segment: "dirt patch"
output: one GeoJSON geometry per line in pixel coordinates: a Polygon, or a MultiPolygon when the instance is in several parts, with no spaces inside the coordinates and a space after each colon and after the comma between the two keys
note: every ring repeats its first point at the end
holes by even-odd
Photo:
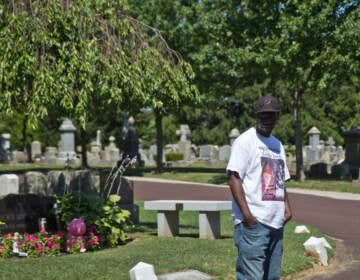
{"type": "Polygon", "coordinates": [[[329,260],[329,265],[325,267],[318,263],[313,263],[313,268],[298,272],[281,278],[283,280],[310,280],[317,276],[323,276],[321,275],[331,276],[346,270],[351,266],[354,265],[353,258],[349,251],[345,245],[342,241],[336,241],[336,247],[334,257],[329,260]]]}

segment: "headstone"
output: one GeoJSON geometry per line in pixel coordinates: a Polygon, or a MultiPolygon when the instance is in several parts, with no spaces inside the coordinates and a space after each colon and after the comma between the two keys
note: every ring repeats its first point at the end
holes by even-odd
{"type": "Polygon", "coordinates": [[[213,145],[201,145],[200,148],[199,154],[199,158],[205,160],[216,160],[218,159],[218,155],[219,151],[218,152],[218,147],[213,145]]]}
{"type": "Polygon", "coordinates": [[[47,222],[47,230],[52,231],[56,230],[56,221],[55,217],[52,213],[53,206],[55,202],[55,198],[53,197],[30,194],[10,194],[0,198],[0,221],[2,221],[6,224],[4,229],[2,229],[2,233],[11,233],[18,232],[22,234],[25,233],[35,233],[39,231],[39,222],[42,218],[46,218],[47,222]]]}
{"type": "Polygon", "coordinates": [[[68,120],[63,121],[63,122],[59,129],[61,133],[61,137],[60,144],[61,150],[58,156],[57,161],[58,164],[69,164],[77,161],[77,159],[75,149],[75,133],[76,129],[70,120],[66,119],[68,120]]]}
{"type": "Polygon", "coordinates": [[[351,180],[352,178],[349,164],[345,162],[342,162],[342,163],[334,165],[331,168],[331,174],[334,179],[343,180],[351,180]]]}
{"type": "Polygon", "coordinates": [[[49,192],[52,196],[53,195],[61,196],[68,192],[69,188],[70,181],[70,177],[69,172],[57,170],[52,170],[54,171],[50,171],[47,173],[48,183],[49,192]]]}
{"type": "Polygon", "coordinates": [[[328,167],[327,163],[321,162],[313,164],[310,167],[310,176],[313,178],[327,178],[328,176],[328,167]]]}
{"type": "Polygon", "coordinates": [[[158,280],[187,280],[191,279],[192,280],[210,280],[214,279],[213,277],[209,275],[204,273],[197,270],[186,270],[188,271],[184,271],[171,273],[166,274],[158,275],[158,280]]]}
{"type": "Polygon", "coordinates": [[[100,151],[102,147],[102,143],[101,138],[102,140],[101,135],[101,131],[99,130],[97,130],[96,143],[96,144],[100,149],[100,151]]]}
{"type": "MultiPolygon", "coordinates": [[[[114,136],[110,136],[109,139],[109,146],[105,147],[105,161],[113,162],[117,162],[120,158],[120,154],[119,150],[116,146],[115,142],[115,138],[114,136]]],[[[138,154],[138,151],[137,152],[138,154]]]]}
{"type": "Polygon", "coordinates": [[[26,163],[27,159],[27,158],[24,152],[20,151],[16,151],[16,150],[11,153],[12,157],[12,161],[16,163],[26,163]]]}
{"type": "Polygon", "coordinates": [[[8,160],[7,152],[5,148],[5,138],[3,134],[0,134],[0,163],[4,163],[8,162],[9,158],[8,160]]]}
{"type": "Polygon", "coordinates": [[[32,160],[40,159],[42,155],[41,144],[39,141],[33,141],[31,144],[31,150],[32,160]]]}
{"type": "Polygon", "coordinates": [[[188,161],[192,160],[191,159],[191,133],[188,125],[180,125],[180,129],[175,132],[177,133],[175,134],[180,135],[180,141],[178,142],[178,146],[179,152],[183,154],[183,160],[188,161]]]}
{"type": "Polygon", "coordinates": [[[312,163],[319,161],[319,152],[318,148],[314,148],[310,146],[305,146],[307,147],[304,147],[305,152],[305,156],[306,162],[311,164],[312,163]]]}
{"type": "Polygon", "coordinates": [[[129,272],[130,276],[130,280],[156,280],[158,279],[156,275],[154,270],[154,266],[150,264],[142,262],[138,262],[129,272]]]}
{"type": "Polygon", "coordinates": [[[57,159],[57,148],[55,147],[46,147],[45,150],[45,155],[44,153],[45,158],[45,162],[49,164],[55,164],[57,159]]]}
{"type": "Polygon", "coordinates": [[[30,171],[31,172],[26,172],[24,175],[24,181],[20,186],[20,193],[28,193],[47,196],[45,195],[50,195],[48,188],[48,183],[47,176],[44,174],[40,172],[30,171]]]}
{"type": "Polygon", "coordinates": [[[225,146],[221,146],[219,150],[219,160],[222,161],[226,161],[226,162],[228,161],[230,157],[231,147],[230,145],[223,145],[225,146]]]}
{"type": "MultiPolygon", "coordinates": [[[[19,192],[19,179],[17,175],[15,174],[2,174],[4,175],[0,175],[0,196],[3,196],[9,194],[18,194],[19,192]]],[[[1,222],[1,218],[0,220],[1,222]]]]}
{"type": "Polygon", "coordinates": [[[234,140],[240,135],[240,133],[238,129],[237,128],[233,128],[230,132],[228,136],[229,136],[230,141],[230,145],[232,145],[234,140]]]}
{"type": "Polygon", "coordinates": [[[308,131],[309,139],[309,144],[313,149],[317,148],[320,142],[319,141],[320,132],[319,129],[314,126],[308,131]]]}
{"type": "Polygon", "coordinates": [[[359,167],[360,165],[360,127],[349,130],[343,133],[343,135],[345,139],[345,161],[349,163],[351,165],[349,166],[359,167]]]}
{"type": "Polygon", "coordinates": [[[99,183],[96,179],[96,176],[91,171],[87,170],[76,170],[75,172],[71,172],[72,174],[69,189],[70,187],[70,191],[80,191],[86,194],[91,195],[95,195],[100,193],[100,188],[99,183]]]}
{"type": "Polygon", "coordinates": [[[130,211],[131,215],[131,219],[136,225],[139,221],[139,209],[138,205],[134,204],[134,188],[133,181],[128,180],[121,176],[117,176],[114,174],[100,174],[100,186],[101,192],[106,198],[110,194],[118,194],[121,198],[119,202],[118,201],[118,206],[122,209],[130,211]],[[112,175],[116,176],[115,179],[112,175]]]}

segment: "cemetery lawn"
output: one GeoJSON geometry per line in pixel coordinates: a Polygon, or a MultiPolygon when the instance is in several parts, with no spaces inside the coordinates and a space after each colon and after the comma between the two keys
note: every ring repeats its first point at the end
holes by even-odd
{"type": "MultiPolygon", "coordinates": [[[[183,169],[182,171],[180,168],[159,174],[151,172],[143,172],[140,176],[156,178],[163,179],[170,179],[175,180],[192,182],[213,184],[224,185],[228,185],[227,181],[227,177],[224,171],[225,167],[223,170],[209,168],[209,171],[205,172],[201,169],[202,172],[196,172],[196,168],[190,169],[183,169]]],[[[355,182],[348,181],[311,179],[307,179],[301,183],[295,180],[291,179],[286,182],[286,187],[290,188],[294,188],[311,189],[325,191],[334,191],[356,193],[360,193],[360,184],[355,182]]]]}
{"type": "MultiPolygon", "coordinates": [[[[134,201],[140,207],[140,224],[135,225],[128,233],[128,242],[116,248],[78,254],[53,257],[46,257],[33,259],[25,258],[0,259],[0,279],[42,279],[46,280],[57,279],[129,279],[129,270],[141,261],[154,265],[156,275],[167,273],[195,269],[214,276],[218,280],[225,280],[234,279],[234,262],[236,254],[232,236],[233,231],[232,220],[229,212],[221,212],[221,228],[222,238],[215,240],[198,239],[198,213],[189,211],[180,212],[180,235],[172,238],[157,237],[156,211],[143,210],[143,201],[134,201]]],[[[285,276],[304,269],[311,268],[315,259],[304,256],[304,249],[302,244],[312,235],[318,237],[324,236],[314,228],[309,227],[311,234],[293,234],[296,223],[290,222],[285,226],[284,249],[282,275],[285,276]]],[[[334,241],[325,236],[333,247],[335,246],[334,241]]],[[[333,256],[333,250],[328,250],[329,256],[333,256]]]]}

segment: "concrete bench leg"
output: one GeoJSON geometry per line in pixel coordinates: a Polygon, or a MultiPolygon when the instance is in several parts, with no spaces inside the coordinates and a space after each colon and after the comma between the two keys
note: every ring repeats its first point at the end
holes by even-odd
{"type": "Polygon", "coordinates": [[[157,217],[158,231],[158,236],[164,237],[168,237],[175,236],[179,234],[179,212],[177,211],[158,211],[157,217]]]}
{"type": "Polygon", "coordinates": [[[206,239],[216,239],[221,237],[220,222],[220,212],[216,212],[212,211],[213,212],[200,211],[199,214],[199,238],[206,239]]]}

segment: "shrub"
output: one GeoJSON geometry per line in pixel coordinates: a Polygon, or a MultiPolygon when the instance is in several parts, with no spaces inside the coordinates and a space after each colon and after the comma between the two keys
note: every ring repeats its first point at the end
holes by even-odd
{"type": "Polygon", "coordinates": [[[165,157],[166,161],[176,161],[183,160],[184,156],[182,153],[171,152],[166,154],[165,153],[165,157]]]}

